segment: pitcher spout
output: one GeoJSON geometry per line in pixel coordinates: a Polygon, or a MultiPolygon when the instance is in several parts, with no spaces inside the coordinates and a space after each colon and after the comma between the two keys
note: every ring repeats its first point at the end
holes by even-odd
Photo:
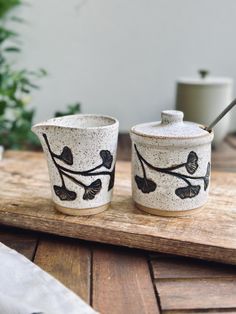
{"type": "Polygon", "coordinates": [[[43,124],[39,123],[36,124],[31,127],[31,131],[37,135],[38,137],[39,135],[42,131],[43,124]]]}
{"type": "Polygon", "coordinates": [[[39,138],[42,133],[46,133],[53,127],[54,127],[56,126],[52,123],[52,119],[49,119],[51,120],[47,120],[42,122],[37,123],[31,127],[31,131],[37,135],[39,138]]]}

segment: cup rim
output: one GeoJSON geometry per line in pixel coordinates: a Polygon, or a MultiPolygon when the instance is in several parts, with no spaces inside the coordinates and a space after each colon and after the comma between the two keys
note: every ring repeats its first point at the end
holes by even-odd
{"type": "Polygon", "coordinates": [[[110,128],[114,127],[119,126],[119,121],[115,118],[111,116],[107,115],[97,114],[85,114],[81,113],[83,114],[75,114],[52,118],[46,120],[35,124],[32,128],[41,127],[52,127],[70,129],[87,130],[89,129],[93,130],[110,128]],[[103,125],[83,127],[79,126],[77,126],[59,125],[55,124],[56,121],[64,119],[79,118],[79,117],[84,118],[88,117],[89,118],[91,117],[96,119],[101,118],[107,119],[111,121],[111,123],[103,125]]]}

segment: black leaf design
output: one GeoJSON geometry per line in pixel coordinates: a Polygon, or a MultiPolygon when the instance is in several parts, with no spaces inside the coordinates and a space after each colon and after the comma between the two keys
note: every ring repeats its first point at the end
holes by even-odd
{"type": "Polygon", "coordinates": [[[185,166],[187,171],[189,172],[187,173],[193,174],[195,173],[198,167],[198,158],[197,154],[193,151],[191,151],[188,156],[187,162],[185,166]]]}
{"type": "Polygon", "coordinates": [[[102,187],[102,183],[100,179],[98,179],[93,182],[87,187],[82,181],[76,179],[73,175],[90,176],[95,176],[106,175],[110,177],[108,187],[108,192],[113,188],[114,184],[115,170],[115,165],[111,171],[94,171],[102,167],[109,169],[111,168],[113,161],[113,157],[109,150],[100,150],[100,156],[102,159],[102,163],[96,166],[91,169],[84,171],[78,171],[66,168],[57,163],[57,159],[58,159],[64,162],[68,165],[73,165],[73,155],[71,150],[68,146],[64,146],[60,155],[56,154],[52,151],[46,134],[43,132],[43,136],[54,164],[57,169],[61,179],[62,186],[55,185],[53,186],[55,194],[62,200],[74,201],[78,195],[73,191],[68,190],[65,184],[64,177],[66,177],[76,184],[84,189],[83,200],[90,200],[94,198],[100,191],[102,187]]]}
{"type": "Polygon", "coordinates": [[[59,200],[66,201],[72,201],[76,199],[77,195],[75,192],[69,190],[64,186],[60,186],[54,185],[53,187],[56,195],[61,199],[59,200]]]}
{"type": "Polygon", "coordinates": [[[109,182],[108,189],[109,192],[113,187],[114,185],[115,175],[115,167],[113,167],[113,171],[112,169],[109,182]]]}
{"type": "Polygon", "coordinates": [[[94,198],[100,191],[102,187],[102,183],[100,179],[95,180],[97,181],[92,182],[89,186],[85,187],[85,192],[83,196],[83,199],[86,200],[90,200],[94,199],[94,198]]]}
{"type": "Polygon", "coordinates": [[[210,176],[210,169],[211,167],[210,162],[208,162],[207,169],[206,173],[203,180],[204,180],[204,189],[206,192],[207,187],[208,188],[210,176]]]}
{"type": "Polygon", "coordinates": [[[149,193],[155,191],[156,187],[156,183],[151,180],[144,177],[145,178],[139,177],[137,174],[135,177],[135,180],[139,189],[144,193],[149,193]]]}
{"type": "Polygon", "coordinates": [[[60,159],[64,161],[66,164],[71,165],[73,164],[73,156],[71,150],[68,146],[65,146],[63,149],[63,150],[60,156],[60,159]]]}
{"type": "Polygon", "coordinates": [[[103,161],[103,166],[107,168],[108,169],[110,169],[113,161],[113,157],[110,152],[111,151],[105,150],[101,150],[100,153],[100,155],[103,161]]]}
{"type": "Polygon", "coordinates": [[[186,187],[177,188],[175,191],[175,194],[182,199],[191,198],[195,197],[199,193],[200,189],[200,185],[194,185],[196,186],[190,185],[186,187]]]}

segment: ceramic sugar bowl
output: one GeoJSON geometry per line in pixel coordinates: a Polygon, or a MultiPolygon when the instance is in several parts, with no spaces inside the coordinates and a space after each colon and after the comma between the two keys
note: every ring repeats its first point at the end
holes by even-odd
{"type": "Polygon", "coordinates": [[[133,127],[130,132],[132,143],[132,193],[133,199],[137,207],[149,213],[164,216],[179,216],[188,214],[191,211],[200,207],[206,203],[208,195],[211,164],[211,143],[213,139],[213,132],[204,131],[204,126],[191,122],[183,121],[183,112],[171,110],[162,111],[160,122],[155,122],[140,124],[133,127]]]}

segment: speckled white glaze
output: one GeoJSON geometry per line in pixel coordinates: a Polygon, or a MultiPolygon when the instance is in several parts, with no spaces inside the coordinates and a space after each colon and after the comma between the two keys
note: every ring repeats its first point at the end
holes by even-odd
{"type": "MultiPolygon", "coordinates": [[[[116,156],[119,122],[115,119],[111,117],[98,115],[88,115],[80,114],[51,119],[33,126],[32,131],[37,134],[40,140],[47,159],[50,179],[51,184],[52,198],[57,208],[66,208],[66,213],[73,214],[82,214],[86,214],[86,209],[102,207],[104,211],[104,205],[110,203],[112,196],[112,188],[108,191],[112,170],[114,175],[116,156]],[[87,194],[85,200],[85,192],[89,190],[84,186],[89,186],[98,179],[94,192],[87,194]],[[71,191],[70,196],[73,199],[68,199],[68,195],[64,194],[63,179],[66,190],[71,191]],[[67,147],[64,152],[66,156],[65,159],[70,161],[65,162],[61,157],[64,147],[67,147]],[[56,195],[55,186],[60,186],[56,189],[61,196],[56,195]],[[58,165],[65,168],[58,169],[58,165]],[[108,158],[107,164],[103,161],[108,158]],[[82,182],[79,185],[75,180],[82,182]],[[52,154],[56,155],[52,159],[52,154]],[[60,173],[62,171],[68,175],[60,173]],[[74,158],[72,163],[71,156],[74,158]],[[101,151],[104,151],[101,157],[101,151]],[[63,192],[60,190],[63,186],[63,192]],[[64,169],[69,169],[69,172],[64,169]]],[[[90,215],[91,210],[87,210],[90,215]]]]}
{"type": "Polygon", "coordinates": [[[204,130],[203,126],[190,122],[183,121],[183,113],[179,111],[168,110],[162,112],[162,121],[142,124],[137,125],[132,128],[130,133],[132,141],[132,194],[134,202],[143,209],[154,214],[172,215],[185,214],[189,210],[196,209],[206,203],[209,189],[209,184],[205,191],[204,178],[207,183],[208,174],[206,177],[207,170],[210,171],[208,164],[211,160],[211,144],[213,137],[213,132],[210,133],[204,130]],[[189,186],[198,186],[193,188],[189,186]],[[176,190],[182,188],[185,190],[176,190]]]}

